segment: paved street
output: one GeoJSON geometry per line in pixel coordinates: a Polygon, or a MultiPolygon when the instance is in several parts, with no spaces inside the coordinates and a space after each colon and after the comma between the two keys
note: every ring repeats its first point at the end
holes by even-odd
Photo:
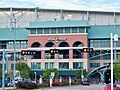
{"type": "Polygon", "coordinates": [[[104,85],[93,85],[95,84],[88,86],[77,85],[69,86],[58,87],[46,88],[41,89],[43,90],[104,90],[104,85]]]}
{"type": "MultiPolygon", "coordinates": [[[[89,86],[76,85],[68,86],[57,87],[53,86],[52,88],[48,87],[41,89],[35,89],[36,90],[104,90],[103,87],[104,89],[104,85],[97,85],[93,84],[89,86]]],[[[12,87],[5,87],[5,90],[12,90],[14,88],[12,87]]],[[[2,88],[0,88],[0,90],[2,90],[2,88]]],[[[23,90],[24,90],[24,89],[23,88],[23,90]]],[[[34,89],[33,89],[33,90],[34,90],[34,89]]]]}

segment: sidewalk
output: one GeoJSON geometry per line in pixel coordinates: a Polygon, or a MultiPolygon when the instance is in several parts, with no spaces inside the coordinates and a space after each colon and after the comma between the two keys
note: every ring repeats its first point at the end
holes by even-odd
{"type": "MultiPolygon", "coordinates": [[[[14,87],[5,87],[5,90],[14,90],[14,87]]],[[[42,88],[38,89],[30,89],[33,90],[42,90],[42,88]]],[[[15,89],[18,90],[27,90],[25,89],[15,89]]],[[[3,90],[1,87],[0,90],[3,90]]]]}

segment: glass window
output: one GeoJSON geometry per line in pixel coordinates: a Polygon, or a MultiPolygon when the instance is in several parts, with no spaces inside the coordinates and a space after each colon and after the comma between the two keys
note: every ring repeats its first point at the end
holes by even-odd
{"type": "Polygon", "coordinates": [[[82,69],[83,67],[83,62],[73,62],[73,69],[82,69]]]}
{"type": "Polygon", "coordinates": [[[54,63],[52,62],[50,62],[50,68],[53,69],[54,67],[54,63]]]}
{"type": "Polygon", "coordinates": [[[99,40],[89,40],[89,43],[90,47],[110,47],[110,40],[102,39],[104,40],[100,39],[97,39],[99,40]]]}
{"type": "Polygon", "coordinates": [[[77,27],[73,27],[75,28],[72,28],[72,33],[77,33],[77,27]]]}
{"type": "Polygon", "coordinates": [[[45,63],[45,69],[46,69],[50,68],[48,67],[48,63],[45,63]]]}
{"type": "Polygon", "coordinates": [[[63,33],[63,28],[58,28],[58,33],[63,33]]]}
{"type": "Polygon", "coordinates": [[[80,28],[82,27],[78,28],[79,29],[79,33],[85,33],[85,28],[80,28]]]}
{"type": "Polygon", "coordinates": [[[70,28],[65,28],[65,33],[70,33],[70,28]]]}
{"type": "Polygon", "coordinates": [[[37,34],[43,34],[43,29],[38,28],[37,30],[37,34]]]}
{"type": "Polygon", "coordinates": [[[45,28],[44,30],[44,34],[50,34],[49,28],[45,28]]]}
{"type": "Polygon", "coordinates": [[[104,63],[104,65],[110,64],[108,63],[104,63]]]}
{"type": "Polygon", "coordinates": [[[12,49],[14,47],[14,43],[15,42],[11,41],[7,43],[7,49],[12,49]]]}
{"type": "Polygon", "coordinates": [[[100,67],[100,63],[90,63],[90,67],[93,68],[95,68],[100,67]]]}
{"type": "Polygon", "coordinates": [[[21,41],[21,48],[27,48],[28,43],[26,42],[28,41],[21,41]]]}
{"type": "Polygon", "coordinates": [[[49,69],[47,68],[53,69],[54,67],[54,62],[46,62],[45,65],[45,69],[49,69]]]}
{"type": "Polygon", "coordinates": [[[59,69],[69,69],[69,62],[60,62],[59,65],[59,69]]]}
{"type": "Polygon", "coordinates": [[[56,29],[55,28],[51,28],[51,34],[56,34],[56,29]]]}
{"type": "Polygon", "coordinates": [[[31,69],[41,69],[41,63],[37,62],[36,64],[36,62],[32,62],[31,65],[31,69]]]}
{"type": "Polygon", "coordinates": [[[36,34],[36,29],[30,29],[30,34],[36,34]]]}
{"type": "Polygon", "coordinates": [[[20,41],[16,41],[15,45],[16,43],[16,47],[17,49],[21,47],[20,41]]]}

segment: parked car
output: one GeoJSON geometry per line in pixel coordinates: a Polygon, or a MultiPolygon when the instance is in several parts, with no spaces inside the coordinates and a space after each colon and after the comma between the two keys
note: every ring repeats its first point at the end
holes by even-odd
{"type": "MultiPolygon", "coordinates": [[[[111,85],[109,84],[105,86],[104,89],[105,90],[111,90],[111,85]]],[[[113,88],[113,90],[119,90],[119,89],[114,83],[113,88]]]]}
{"type": "Polygon", "coordinates": [[[90,84],[88,80],[86,80],[82,82],[82,85],[86,85],[90,86],[90,84]]]}
{"type": "Polygon", "coordinates": [[[120,89],[120,81],[115,83],[117,87],[119,87],[120,89]]]}
{"type": "MultiPolygon", "coordinates": [[[[10,86],[8,84],[8,81],[6,80],[4,80],[4,86],[6,87],[10,86]]],[[[0,80],[0,87],[2,87],[2,80],[0,80]]]]}

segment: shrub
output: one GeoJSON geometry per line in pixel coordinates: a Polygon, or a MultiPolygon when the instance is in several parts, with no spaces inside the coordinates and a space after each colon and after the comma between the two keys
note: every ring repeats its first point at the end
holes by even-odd
{"type": "Polygon", "coordinates": [[[60,86],[60,82],[58,81],[53,81],[52,85],[55,86],[60,86]]]}
{"type": "Polygon", "coordinates": [[[17,89],[18,88],[30,89],[34,89],[38,87],[37,84],[36,84],[32,82],[18,82],[16,85],[17,89]]]}

